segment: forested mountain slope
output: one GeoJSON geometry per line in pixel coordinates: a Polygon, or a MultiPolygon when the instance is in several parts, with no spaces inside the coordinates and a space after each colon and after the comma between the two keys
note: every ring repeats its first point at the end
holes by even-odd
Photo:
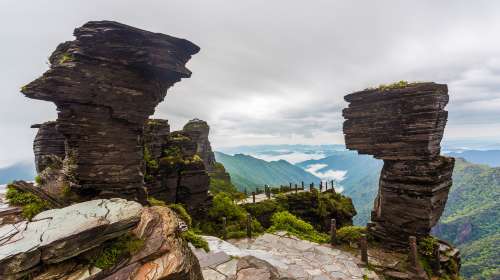
{"type": "Polygon", "coordinates": [[[286,185],[290,182],[295,183],[299,183],[303,181],[308,184],[308,183],[313,182],[318,183],[320,179],[297,166],[291,164],[285,160],[273,161],[269,162],[246,155],[241,154],[237,154],[233,156],[218,152],[215,152],[216,161],[223,164],[226,169],[230,174],[232,183],[241,191],[247,188],[249,191],[258,187],[262,187],[266,184],[273,186],[286,185]]]}

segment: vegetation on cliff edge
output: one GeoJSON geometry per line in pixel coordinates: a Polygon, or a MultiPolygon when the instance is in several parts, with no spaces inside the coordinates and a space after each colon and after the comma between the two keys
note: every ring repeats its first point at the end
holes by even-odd
{"type": "Polygon", "coordinates": [[[43,211],[50,209],[51,205],[37,196],[31,193],[18,190],[12,185],[8,185],[6,194],[6,198],[10,205],[17,206],[22,208],[22,214],[25,219],[31,220],[34,216],[43,211]]]}

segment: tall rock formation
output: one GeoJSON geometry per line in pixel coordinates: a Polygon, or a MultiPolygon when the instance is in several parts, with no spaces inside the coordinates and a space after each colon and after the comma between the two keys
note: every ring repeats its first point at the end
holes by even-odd
{"type": "MultiPolygon", "coordinates": [[[[193,215],[202,214],[209,205],[211,200],[208,193],[209,185],[208,169],[199,151],[212,150],[208,141],[208,133],[205,137],[206,141],[200,141],[202,135],[196,130],[185,130],[169,132],[169,126],[167,120],[151,119],[146,122],[144,129],[145,181],[148,194],[157,199],[170,203],[183,203],[193,215]],[[209,146],[200,147],[200,142],[209,146]]],[[[200,121],[205,124],[208,129],[206,122],[200,121]]]]}
{"type": "Polygon", "coordinates": [[[384,244],[395,246],[407,246],[409,235],[427,236],[442,214],[452,182],[454,159],[440,156],[440,144],[447,119],[447,113],[444,109],[449,99],[446,85],[431,83],[415,83],[365,90],[344,96],[349,106],[343,110],[345,142],[348,149],[356,150],[361,154],[369,154],[384,161],[379,186],[379,191],[374,207],[369,228],[373,235],[384,241],[384,244]]]}
{"type": "Polygon", "coordinates": [[[183,127],[183,131],[193,140],[197,143],[197,153],[202,159],[206,168],[207,172],[211,173],[215,171],[215,162],[216,164],[215,156],[212,150],[210,142],[208,138],[210,128],[206,121],[201,120],[197,119],[192,119],[183,127]]]}
{"type": "MultiPolygon", "coordinates": [[[[65,151],[61,177],[58,181],[62,185],[66,185],[84,200],[96,197],[121,197],[145,202],[142,168],[143,156],[142,138],[144,122],[152,115],[157,104],[164,99],[167,89],[183,78],[190,77],[191,73],[185,66],[191,56],[199,51],[199,47],[186,40],[146,31],[115,22],[107,21],[87,22],[73,32],[77,39],[60,44],[50,57],[50,69],[43,76],[23,87],[22,91],[27,97],[54,102],[57,106],[58,117],[54,128],[64,137],[65,151]]],[[[52,133],[52,125],[42,126],[36,146],[51,145],[43,135],[52,133]]],[[[45,152],[41,148],[40,155],[45,152]]]]}

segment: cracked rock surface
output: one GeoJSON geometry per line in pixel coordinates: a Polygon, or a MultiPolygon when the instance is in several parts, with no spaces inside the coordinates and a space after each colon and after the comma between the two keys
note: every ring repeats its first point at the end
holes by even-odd
{"type": "Polygon", "coordinates": [[[22,272],[42,264],[58,263],[76,256],[101,244],[105,241],[121,235],[135,226],[140,219],[142,207],[139,203],[116,198],[107,200],[100,199],[76,204],[64,208],[49,210],[36,215],[31,222],[25,221],[15,224],[8,224],[0,227],[0,276],[22,272]]]}

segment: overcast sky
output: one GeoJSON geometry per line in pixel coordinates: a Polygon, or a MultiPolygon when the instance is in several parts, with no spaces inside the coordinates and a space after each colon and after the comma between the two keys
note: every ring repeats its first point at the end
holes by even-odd
{"type": "Polygon", "coordinates": [[[144,29],[189,39],[202,49],[188,64],[193,73],[192,78],[183,80],[170,89],[164,102],[157,107],[156,117],[167,118],[174,129],[180,128],[187,120],[197,117],[208,121],[211,126],[211,139],[216,148],[235,145],[293,143],[330,144],[343,142],[341,109],[347,104],[342,100],[345,94],[368,87],[399,80],[418,81],[432,81],[449,84],[450,102],[448,106],[450,117],[445,135],[446,139],[471,138],[500,140],[500,1],[347,1],[236,0],[228,1],[196,0],[120,1],[91,0],[78,1],[32,0],[0,0],[0,166],[17,161],[32,158],[32,142],[35,131],[28,126],[57,118],[53,103],[27,99],[18,91],[21,86],[35,79],[48,68],[47,58],[61,41],[72,40],[72,30],[90,20],[114,20],[144,29]]]}

